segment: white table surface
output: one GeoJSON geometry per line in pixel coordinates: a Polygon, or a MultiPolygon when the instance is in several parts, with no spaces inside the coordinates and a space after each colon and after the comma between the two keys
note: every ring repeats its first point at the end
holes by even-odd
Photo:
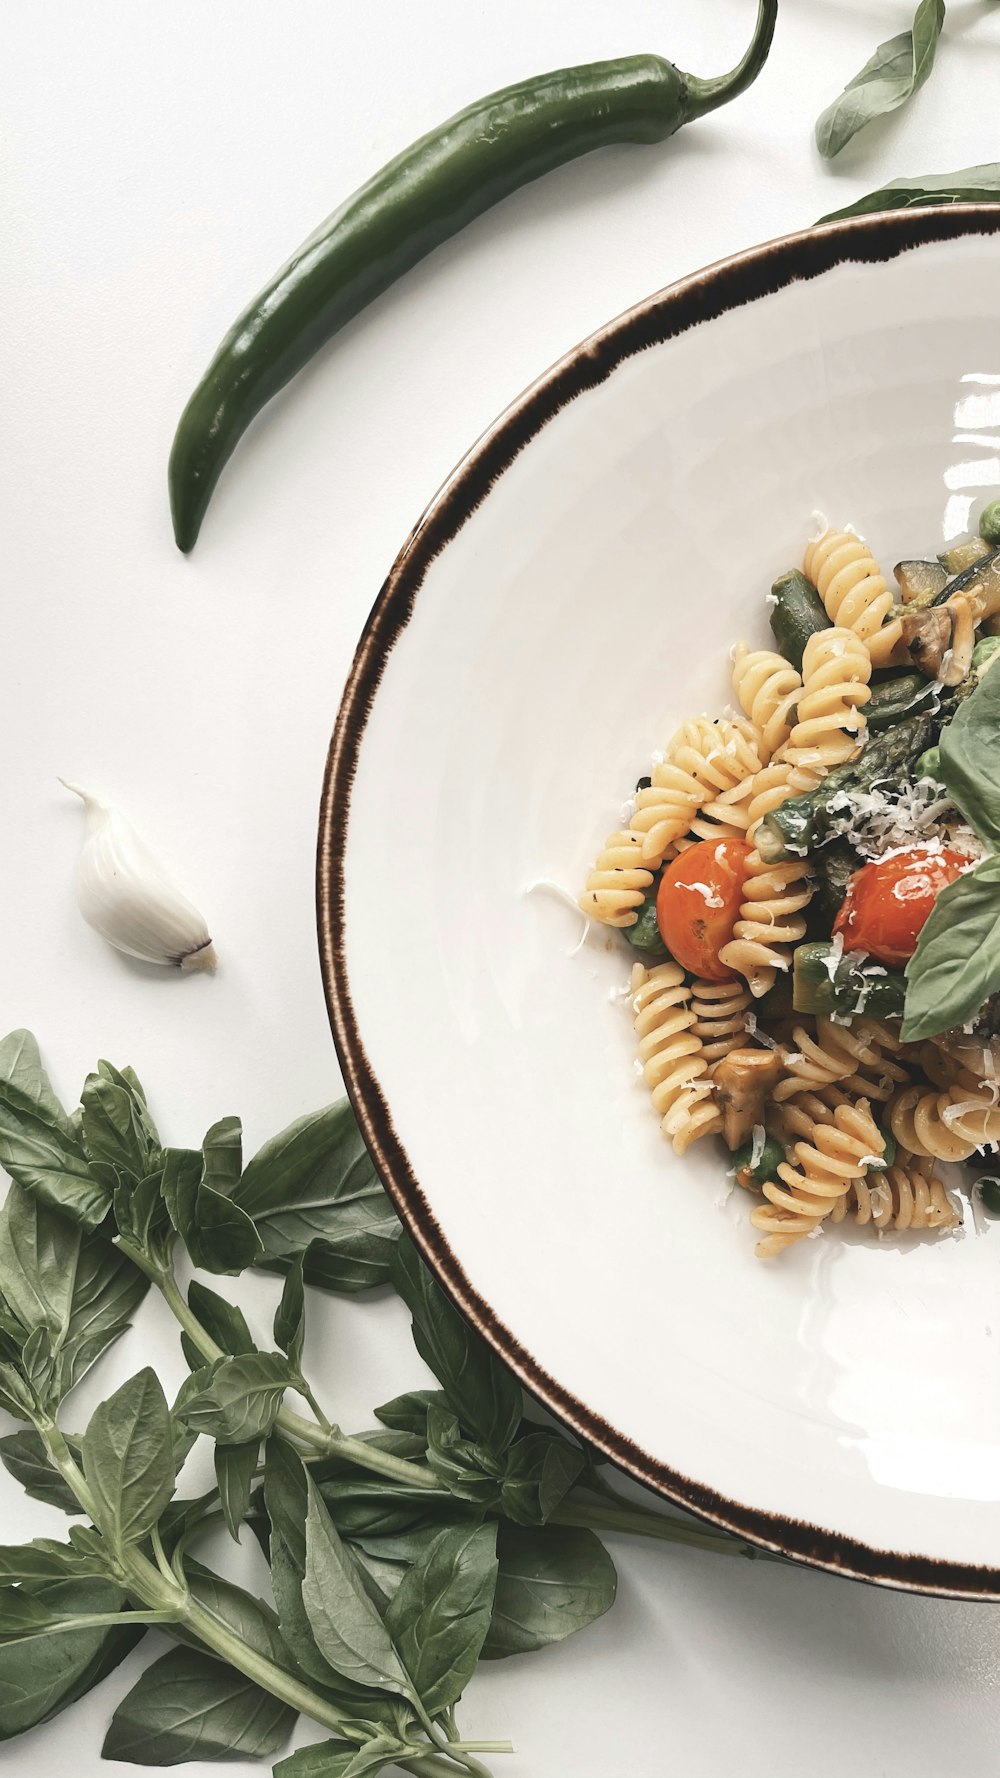
{"type": "MultiPolygon", "coordinates": [[[[652,48],[705,75],[734,62],[750,29],[753,0],[417,0],[123,3],[12,0],[0,21],[3,685],[2,1021],[35,1029],[57,1085],[70,1103],[99,1054],[138,1068],[169,1140],[195,1142],[216,1116],[241,1111],[249,1147],[340,1090],[318,972],[313,909],[314,829],[326,745],[357,633],[397,549],[428,498],[481,428],[554,357],[635,299],[728,252],[805,224],[896,174],[951,170],[995,158],[1000,9],[954,0],[937,71],[909,112],[869,131],[829,172],[812,150],[812,120],[879,41],[907,24],[907,0],[785,0],[769,68],[749,95],[662,148],[607,150],[528,189],[441,250],[350,327],[255,426],[222,480],[194,557],[182,560],[171,541],[164,474],[175,418],[218,338],[258,285],[336,203],[407,142],[482,92],[550,66],[652,48]],[[104,788],[125,807],[209,917],[222,961],[218,977],[185,979],[130,966],[80,923],[70,891],[82,817],[57,773],[104,788]]],[[[466,1733],[515,1738],[508,1778],[798,1778],[988,1777],[1000,1771],[1000,1618],[991,1608],[913,1598],[808,1573],[613,1538],[620,1602],[594,1629],[554,1650],[480,1670],[462,1707],[466,1733]]],[[[400,1303],[312,1297],[309,1355],[327,1401],[347,1427],[368,1425],[372,1404],[422,1379],[400,1303]]],[[[155,1646],[152,1639],[69,1714],[3,1749],[11,1773],[96,1775],[106,1719],[155,1646]]],[[[104,1392],[156,1351],[168,1384],[183,1374],[166,1315],[153,1303],[75,1405],[79,1424],[104,1392]]],[[[5,1540],[56,1532],[52,1515],[0,1475],[5,1540]]],[[[276,1289],[257,1279],[238,1286],[264,1332],[276,1289]]]]}

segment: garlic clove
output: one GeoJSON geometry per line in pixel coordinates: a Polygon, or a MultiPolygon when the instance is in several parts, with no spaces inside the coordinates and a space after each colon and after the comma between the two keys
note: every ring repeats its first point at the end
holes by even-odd
{"type": "Polygon", "coordinates": [[[74,782],[60,778],[62,784],[83,800],[86,818],[86,834],[76,870],[76,890],[79,909],[85,921],[116,949],[147,962],[177,967],[186,972],[216,969],[217,957],[203,915],[178,891],[125,815],[111,803],[74,782]]]}

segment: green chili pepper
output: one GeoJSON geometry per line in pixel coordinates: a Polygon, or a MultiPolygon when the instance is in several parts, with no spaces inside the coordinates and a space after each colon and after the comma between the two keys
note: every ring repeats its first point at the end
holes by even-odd
{"type": "Polygon", "coordinates": [[[779,0],[759,0],[754,38],[738,66],[725,76],[706,80],[687,75],[659,56],[636,56],[560,70],[501,90],[477,102],[413,144],[354,194],[295,254],[245,310],[224,339],[181,416],[171,452],[168,475],[175,539],[183,552],[193,547],[218,477],[241,436],[257,413],[341,327],[434,249],[510,193],[559,166],[604,145],[621,142],[653,143],[666,139],[686,123],[729,101],[752,83],[767,58],[779,0]]]}

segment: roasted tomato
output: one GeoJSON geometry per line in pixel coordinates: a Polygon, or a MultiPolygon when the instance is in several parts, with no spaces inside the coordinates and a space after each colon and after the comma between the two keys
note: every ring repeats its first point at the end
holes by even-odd
{"type": "Polygon", "coordinates": [[[939,891],[958,878],[969,865],[968,857],[953,850],[931,851],[918,847],[865,865],[850,878],[847,895],[834,921],[834,933],[843,933],[846,949],[866,952],[885,965],[903,966],[913,954],[922,928],[930,914],[939,891]]]}
{"type": "Polygon", "coordinates": [[[732,937],[741,902],[746,860],[752,848],[743,841],[721,839],[697,842],[665,867],[657,895],[657,921],[662,938],[677,962],[694,974],[715,982],[731,979],[734,973],[719,961],[719,953],[732,937]]]}

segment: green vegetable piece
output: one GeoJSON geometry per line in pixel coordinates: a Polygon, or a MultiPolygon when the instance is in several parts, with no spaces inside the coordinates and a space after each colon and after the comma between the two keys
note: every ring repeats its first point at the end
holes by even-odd
{"type": "Polygon", "coordinates": [[[753,1166],[753,1143],[749,1142],[738,1148],[733,1157],[736,1176],[742,1186],[762,1186],[765,1182],[777,1178],[776,1169],[785,1159],[785,1152],[782,1143],[767,1135],[758,1162],[753,1166]]]}
{"type": "Polygon", "coordinates": [[[902,561],[896,564],[894,571],[902,600],[909,610],[926,609],[947,584],[948,572],[938,560],[911,559],[902,561]]]}
{"type": "Polygon", "coordinates": [[[1000,547],[1000,498],[989,503],[982,511],[979,522],[979,533],[983,540],[993,547],[1000,547]]]}
{"type": "Polygon", "coordinates": [[[764,862],[773,863],[814,851],[835,831],[843,810],[843,794],[866,790],[875,784],[898,779],[926,749],[934,730],[934,721],[930,714],[907,716],[886,730],[870,737],[858,759],[828,773],[815,790],[788,799],[760,821],[755,840],[764,862]]]}
{"type": "Polygon", "coordinates": [[[936,745],[929,748],[919,756],[914,769],[917,780],[925,778],[931,779],[937,782],[941,782],[941,756],[940,747],[936,745]]]}
{"type": "Polygon", "coordinates": [[[755,79],[768,54],[777,12],[777,0],[760,0],[753,40],[737,67],[720,79],[696,80],[658,56],[636,56],[560,70],[511,86],[480,100],[410,146],[342,205],[302,246],[241,315],[226,336],[181,416],[170,455],[169,486],[175,537],[180,550],[192,549],[219,475],[246,428],[264,405],[350,320],[429,253],[507,195],[546,173],[607,143],[664,141],[683,125],[737,96],[755,79]]]}
{"type": "Polygon", "coordinates": [[[223,1662],[195,1649],[175,1648],[152,1664],[116,1709],[102,1749],[103,1758],[145,1765],[174,1765],[182,1762],[269,1756],[286,1742],[296,1720],[296,1711],[223,1662]]]}
{"type": "Polygon", "coordinates": [[[815,588],[799,570],[791,570],[777,577],[771,589],[773,602],[770,607],[770,625],[781,653],[797,670],[801,671],[805,647],[811,636],[831,626],[831,621],[815,588]]]}
{"type": "Polygon", "coordinates": [[[919,90],[930,74],[945,16],[944,0],[919,0],[912,28],[880,44],[874,54],[833,103],[824,111],[816,125],[816,145],[824,159],[833,159],[866,124],[899,108],[919,90]]]}
{"type": "Polygon", "coordinates": [[[922,706],[932,707],[933,684],[920,673],[909,673],[884,681],[872,689],[870,701],[863,709],[869,733],[877,733],[896,724],[922,706]]]}
{"type": "Polygon", "coordinates": [[[158,1377],[148,1366],[130,1379],[95,1410],[82,1441],[83,1469],[98,1506],[99,1528],[120,1548],[139,1542],[148,1536],[174,1493],[175,1479],[170,1414],[158,1377]]]}
{"type": "Polygon", "coordinates": [[[667,960],[670,954],[659,930],[656,914],[656,897],[654,893],[647,896],[638,911],[638,916],[634,924],[622,929],[625,937],[631,946],[642,955],[647,962],[652,963],[667,960]]]}
{"type": "Polygon", "coordinates": [[[385,1625],[412,1683],[428,1714],[432,1716],[455,1705],[471,1679],[490,1625],[498,1574],[496,1525],[458,1525],[443,1530],[420,1559],[409,1568],[386,1610],[385,1625]]]}
{"type": "Polygon", "coordinates": [[[838,838],[826,844],[812,856],[810,861],[815,883],[814,895],[810,911],[815,910],[825,932],[829,931],[846,897],[851,877],[862,865],[863,861],[846,839],[838,838]]]}
{"type": "Polygon", "coordinates": [[[888,1169],[895,1164],[897,1156],[897,1143],[891,1129],[882,1123],[876,1123],[884,1144],[884,1150],[880,1163],[869,1162],[869,1170],[874,1171],[888,1169]]]}
{"type": "Polygon", "coordinates": [[[835,221],[852,216],[893,210],[955,203],[1000,201],[1000,163],[987,163],[949,174],[931,175],[895,179],[889,184],[873,191],[845,207],[825,215],[818,220],[820,224],[835,221]]]}
{"type": "Polygon", "coordinates": [[[895,972],[873,974],[859,963],[857,954],[841,954],[831,941],[818,941],[797,946],[793,955],[793,997],[796,1011],[821,1015],[856,1016],[860,1014],[879,1019],[897,1017],[902,1013],[906,988],[903,975],[895,972]]]}
{"type": "Polygon", "coordinates": [[[941,891],[919,937],[917,947],[906,968],[906,996],[902,1035],[904,1042],[917,1042],[973,1019],[986,1000],[1000,988],[1000,857],[991,857],[941,891]]]}
{"type": "Polygon", "coordinates": [[[991,673],[984,676],[940,734],[941,780],[979,837],[991,845],[1000,845],[1000,674],[991,673]]]}

